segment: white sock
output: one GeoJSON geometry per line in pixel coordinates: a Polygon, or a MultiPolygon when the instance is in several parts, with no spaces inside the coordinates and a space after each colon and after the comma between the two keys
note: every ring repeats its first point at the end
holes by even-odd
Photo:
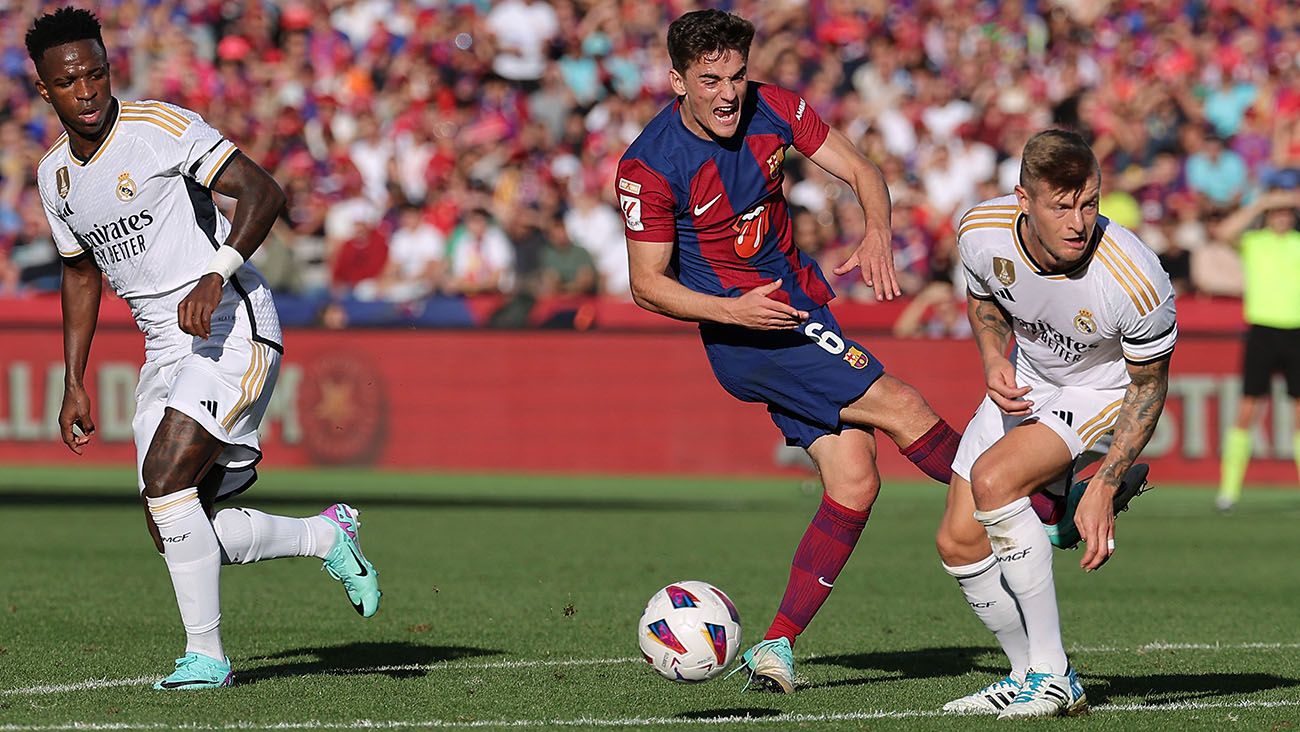
{"type": "Polygon", "coordinates": [[[245,564],[273,558],[312,556],[323,559],[333,547],[336,537],[336,526],[322,516],[315,516],[301,519],[272,515],[248,508],[233,508],[219,511],[212,522],[222,550],[222,562],[226,564],[245,564]]]}
{"type": "Polygon", "coordinates": [[[213,528],[199,500],[196,487],[156,498],[147,497],[149,510],[163,540],[165,561],[169,571],[187,638],[186,653],[197,653],[220,660],[225,659],[220,633],[220,604],[219,579],[221,562],[219,545],[213,528]]]}
{"type": "Polygon", "coordinates": [[[1018,605],[1006,586],[999,563],[993,554],[984,559],[968,565],[956,566],[943,565],[945,571],[956,579],[969,605],[982,622],[997,638],[1011,665],[1011,676],[1018,681],[1023,681],[1029,665],[1029,650],[1028,639],[1018,605]]]}
{"type": "Polygon", "coordinates": [[[1031,507],[1030,499],[1026,497],[992,511],[975,511],[975,518],[985,526],[1008,588],[1016,600],[1022,615],[1029,645],[1029,665],[1034,671],[1064,674],[1069,667],[1061,638],[1059,616],[1053,581],[1052,548],[1045,530],[1031,507]]]}

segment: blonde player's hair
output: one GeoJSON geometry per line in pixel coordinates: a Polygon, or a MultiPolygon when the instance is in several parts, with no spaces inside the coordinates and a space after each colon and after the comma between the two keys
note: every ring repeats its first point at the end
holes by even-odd
{"type": "Polygon", "coordinates": [[[1081,190],[1093,174],[1100,175],[1099,164],[1095,155],[1083,137],[1075,132],[1059,129],[1048,129],[1034,135],[1026,144],[1023,152],[1020,174],[1020,185],[1028,191],[1038,191],[1037,184],[1043,183],[1050,192],[1075,191],[1081,190]]]}

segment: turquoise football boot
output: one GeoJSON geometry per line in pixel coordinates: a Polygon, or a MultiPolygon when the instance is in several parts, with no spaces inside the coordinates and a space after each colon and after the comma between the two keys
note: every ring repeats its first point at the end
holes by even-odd
{"type": "Polygon", "coordinates": [[[233,682],[233,673],[228,659],[220,660],[192,652],[175,661],[175,671],[167,677],[155,683],[153,688],[159,690],[184,690],[220,688],[230,686],[233,682]]]}
{"type": "Polygon", "coordinates": [[[795,676],[792,646],[786,637],[762,641],[743,653],[741,665],[729,673],[728,677],[748,668],[749,676],[745,689],[753,682],[762,690],[778,693],[792,693],[795,689],[795,676]]]}
{"type": "Polygon", "coordinates": [[[337,503],[319,514],[336,526],[336,543],[325,557],[323,567],[333,578],[342,582],[352,606],[362,617],[371,618],[378,610],[381,594],[378,583],[378,572],[361,552],[358,535],[359,525],[359,512],[346,504],[337,503]]]}
{"type": "MultiPolygon", "coordinates": [[[[1076,509],[1086,490],[1089,481],[1085,480],[1074,484],[1071,488],[1068,496],[1062,499],[1065,503],[1061,518],[1054,524],[1044,524],[1051,543],[1059,549],[1074,549],[1080,542],[1081,538],[1074,520],[1076,509]]],[[[1113,500],[1114,512],[1117,517],[1120,512],[1127,510],[1133,499],[1149,490],[1147,479],[1150,467],[1142,462],[1129,467],[1113,500]]]]}

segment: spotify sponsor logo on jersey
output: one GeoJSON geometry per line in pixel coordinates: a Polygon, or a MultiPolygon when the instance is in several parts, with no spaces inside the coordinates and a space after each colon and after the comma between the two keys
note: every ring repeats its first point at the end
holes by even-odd
{"type": "Polygon", "coordinates": [[[103,269],[110,265],[132,258],[144,252],[147,246],[145,230],[154,223],[154,218],[147,208],[136,214],[121,217],[117,220],[97,225],[93,228],[80,234],[83,246],[87,246],[93,251],[96,262],[103,269]]]}

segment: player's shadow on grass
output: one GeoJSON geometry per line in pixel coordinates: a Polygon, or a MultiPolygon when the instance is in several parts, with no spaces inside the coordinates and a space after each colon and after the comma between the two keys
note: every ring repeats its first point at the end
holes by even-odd
{"type": "Polygon", "coordinates": [[[830,665],[862,670],[869,670],[881,672],[872,676],[837,680],[808,685],[801,688],[825,688],[871,684],[907,678],[936,678],[961,676],[974,672],[1003,673],[992,662],[981,663],[976,661],[986,661],[996,649],[985,647],[948,647],[919,649],[904,651],[881,651],[866,653],[813,657],[803,662],[807,665],[830,665]]]}
{"type": "Polygon", "coordinates": [[[1225,696],[1243,695],[1266,691],[1300,687],[1300,679],[1280,677],[1272,674],[1254,673],[1210,673],[1164,674],[1121,676],[1094,675],[1083,673],[1082,680],[1091,704],[1110,703],[1131,703],[1134,699],[1147,704],[1171,704],[1189,702],[1225,696]]]}
{"type": "Polygon", "coordinates": [[[315,675],[382,675],[394,678],[413,678],[425,676],[439,664],[463,659],[502,655],[504,651],[462,646],[433,646],[400,642],[352,643],[337,646],[290,649],[273,654],[249,658],[251,662],[282,661],[241,671],[236,676],[236,684],[249,684],[275,678],[315,675]]]}

